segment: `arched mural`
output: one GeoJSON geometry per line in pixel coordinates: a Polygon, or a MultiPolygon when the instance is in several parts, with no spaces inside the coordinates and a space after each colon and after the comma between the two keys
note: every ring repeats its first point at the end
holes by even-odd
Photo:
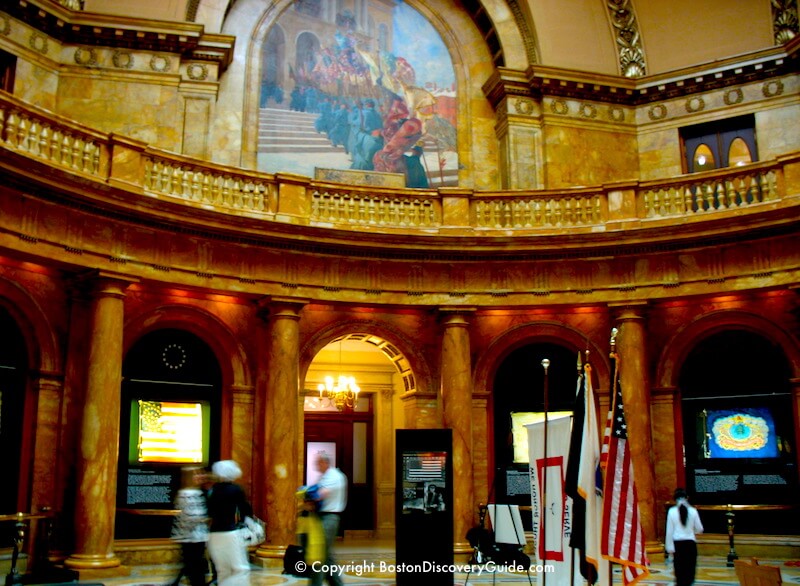
{"type": "Polygon", "coordinates": [[[350,170],[398,174],[398,183],[407,187],[428,188],[457,184],[458,162],[456,139],[456,83],[452,60],[440,35],[420,13],[403,2],[391,0],[366,0],[356,3],[357,10],[341,7],[343,3],[323,0],[294,2],[271,27],[262,49],[262,62],[258,151],[258,170],[269,172],[288,172],[313,177],[320,175],[317,170],[350,170]]]}

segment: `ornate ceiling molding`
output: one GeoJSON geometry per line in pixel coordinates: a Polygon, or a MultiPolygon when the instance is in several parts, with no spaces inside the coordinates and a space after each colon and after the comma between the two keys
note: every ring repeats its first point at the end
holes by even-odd
{"type": "Polygon", "coordinates": [[[7,3],[3,8],[7,13],[43,34],[65,44],[99,46],[132,51],[144,51],[179,54],[188,59],[218,63],[222,72],[232,62],[235,37],[218,34],[206,34],[202,24],[160,21],[81,12],[55,3],[41,0],[27,0],[7,3]]]}
{"type": "Polygon", "coordinates": [[[517,0],[507,0],[507,3],[513,14],[516,23],[522,35],[523,41],[525,45],[525,49],[529,64],[534,64],[539,62],[536,52],[536,38],[533,30],[529,26],[522,9],[517,0]]]}
{"type": "Polygon", "coordinates": [[[771,0],[773,19],[773,25],[775,44],[780,45],[785,44],[793,39],[797,36],[799,31],[797,1],[795,0],[771,0]]]}
{"type": "Polygon", "coordinates": [[[637,20],[630,0],[608,0],[607,5],[612,24],[616,32],[616,44],[618,52],[620,71],[623,76],[629,78],[638,78],[646,75],[646,64],[637,20]]]}

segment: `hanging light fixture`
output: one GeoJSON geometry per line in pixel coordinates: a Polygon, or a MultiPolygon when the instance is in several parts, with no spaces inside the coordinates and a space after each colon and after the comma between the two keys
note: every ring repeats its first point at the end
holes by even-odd
{"type": "Polygon", "coordinates": [[[347,407],[351,409],[355,407],[360,389],[356,382],[355,377],[341,374],[342,366],[342,342],[340,339],[339,344],[339,369],[340,373],[337,380],[332,376],[326,376],[323,383],[318,384],[318,388],[320,399],[327,398],[334,403],[336,407],[339,411],[343,411],[347,407]]]}

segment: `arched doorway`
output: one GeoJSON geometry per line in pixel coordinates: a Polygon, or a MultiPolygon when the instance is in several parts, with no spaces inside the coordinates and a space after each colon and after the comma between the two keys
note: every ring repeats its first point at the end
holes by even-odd
{"type": "Polygon", "coordinates": [[[315,355],[306,375],[304,386],[304,482],[313,482],[316,477],[314,459],[316,452],[322,450],[335,455],[337,466],[348,476],[348,506],[342,519],[341,531],[357,536],[393,537],[394,528],[394,487],[393,483],[394,445],[394,430],[402,426],[401,394],[414,384],[414,378],[406,358],[395,346],[380,337],[363,333],[349,333],[335,337],[315,355]],[[354,376],[360,389],[358,403],[340,410],[326,397],[320,398],[318,387],[326,375],[336,378],[340,373],[354,376]]]}
{"type": "Polygon", "coordinates": [[[135,538],[169,537],[172,517],[158,513],[173,508],[175,491],[179,488],[181,467],[187,465],[208,465],[219,458],[222,397],[220,365],[211,348],[195,334],[178,329],[160,329],[142,336],[127,353],[123,366],[117,500],[116,539],[135,538]]]}
{"type": "MultiPolygon", "coordinates": [[[[20,485],[24,472],[21,468],[21,449],[23,445],[23,429],[26,382],[28,374],[28,358],[26,350],[26,343],[21,330],[15,320],[5,308],[0,305],[0,330],[3,334],[0,338],[0,452],[4,454],[8,476],[0,486],[0,514],[13,514],[27,509],[20,493],[20,485]]],[[[11,543],[14,526],[6,522],[3,526],[3,536],[8,538],[3,543],[11,543]]]]}
{"type": "MultiPolygon", "coordinates": [[[[530,507],[530,482],[528,478],[527,443],[527,431],[520,426],[526,414],[545,412],[545,381],[542,360],[549,359],[547,409],[548,413],[572,411],[574,407],[577,379],[577,353],[566,346],[551,342],[533,342],[514,349],[503,360],[495,374],[492,397],[493,410],[494,472],[494,482],[489,488],[489,501],[530,507]]],[[[527,514],[524,518],[527,525],[531,520],[527,514]]]]}
{"type": "MultiPolygon", "coordinates": [[[[783,350],[764,336],[745,329],[727,329],[708,336],[694,346],[681,367],[679,380],[686,486],[694,502],[703,505],[757,505],[765,503],[776,505],[798,505],[798,475],[796,461],[795,430],[796,424],[792,401],[789,363],[783,350]]],[[[737,513],[736,533],[775,533],[774,527],[781,527],[780,533],[797,533],[797,523],[788,520],[799,516],[796,510],[778,511],[779,517],[771,517],[775,512],[737,513]]],[[[709,530],[722,532],[726,530],[724,516],[707,513],[709,530]]]]}

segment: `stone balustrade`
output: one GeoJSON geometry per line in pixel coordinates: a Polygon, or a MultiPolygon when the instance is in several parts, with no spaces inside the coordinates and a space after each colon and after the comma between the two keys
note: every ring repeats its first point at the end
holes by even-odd
{"type": "Polygon", "coordinates": [[[419,190],[341,185],[288,174],[271,174],[230,167],[152,148],[129,138],[101,133],[4,94],[0,98],[0,148],[139,194],[174,201],[224,214],[243,214],[266,221],[354,230],[395,230],[435,234],[438,229],[468,234],[473,230],[489,237],[493,232],[543,234],[572,229],[600,232],[615,223],[636,221],[641,226],[652,220],[720,218],[726,212],[765,209],[764,205],[796,205],[800,200],[800,153],[749,165],[653,181],[560,190],[486,192],[464,189],[419,190]]]}

